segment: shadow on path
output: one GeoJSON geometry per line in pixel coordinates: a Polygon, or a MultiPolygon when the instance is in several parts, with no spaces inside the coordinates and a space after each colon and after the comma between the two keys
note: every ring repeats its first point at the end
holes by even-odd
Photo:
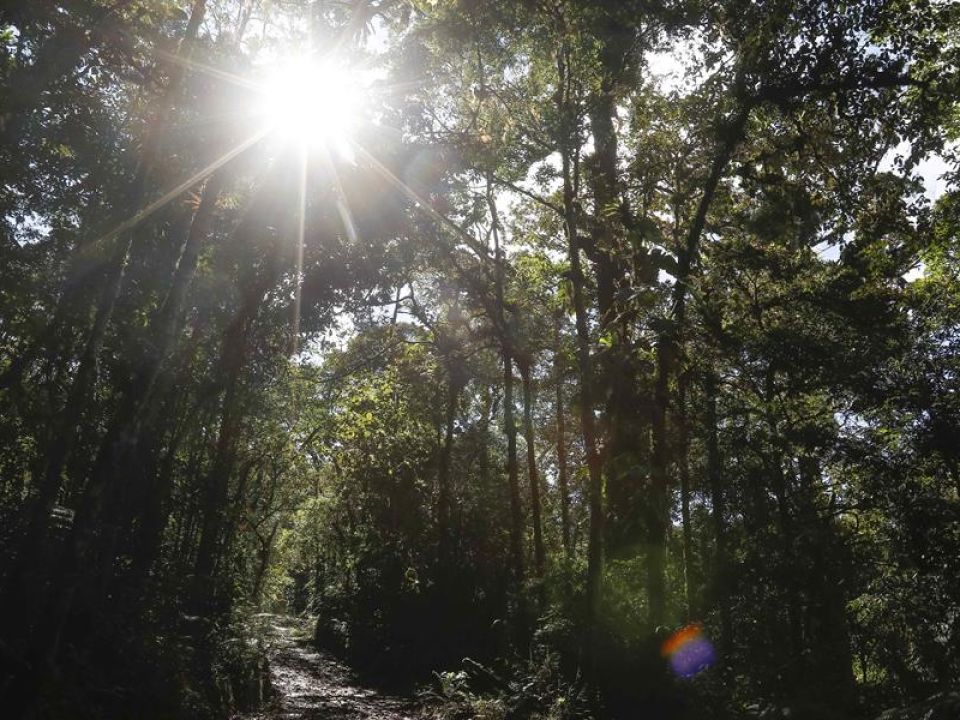
{"type": "Polygon", "coordinates": [[[235,720],[366,720],[413,720],[418,716],[415,703],[410,699],[387,695],[359,685],[353,672],[346,666],[328,654],[316,650],[311,643],[312,621],[287,616],[261,615],[257,617],[267,647],[272,685],[277,696],[271,704],[255,713],[235,716],[235,720]]]}

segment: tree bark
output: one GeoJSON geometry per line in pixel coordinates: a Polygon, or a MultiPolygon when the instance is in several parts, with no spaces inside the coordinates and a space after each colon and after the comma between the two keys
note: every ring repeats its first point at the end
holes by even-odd
{"type": "Polygon", "coordinates": [[[667,417],[669,400],[668,389],[671,347],[668,340],[661,337],[657,347],[657,372],[652,419],[653,451],[650,494],[647,507],[648,517],[647,522],[648,540],[646,566],[650,625],[655,629],[664,624],[666,607],[666,541],[669,522],[669,497],[667,417]]]}
{"type": "Polygon", "coordinates": [[[141,437],[144,411],[155,398],[158,381],[174,347],[181,324],[186,295],[196,271],[201,250],[209,234],[216,206],[224,181],[223,172],[217,172],[203,188],[201,199],[183,243],[171,286],[151,324],[147,336],[149,347],[145,357],[135,372],[130,391],[126,393],[101,442],[90,476],[85,493],[91,514],[88,524],[97,525],[105,511],[108,519],[123,526],[129,519],[117,516],[122,499],[116,496],[119,490],[116,480],[120,475],[141,476],[141,481],[147,480],[137,468],[131,467],[130,454],[134,453],[141,437]]]}
{"type": "Polygon", "coordinates": [[[455,370],[448,379],[444,437],[439,460],[438,477],[437,521],[438,527],[438,550],[437,555],[442,574],[451,567],[453,538],[450,525],[451,505],[450,473],[455,424],[461,389],[458,378],[454,377],[455,370]]]}
{"type": "Polygon", "coordinates": [[[680,481],[684,580],[686,617],[688,621],[699,614],[698,590],[699,586],[698,570],[693,555],[693,537],[690,510],[691,489],[690,484],[689,451],[689,421],[687,415],[687,394],[689,379],[689,374],[685,371],[678,380],[677,422],[678,441],[677,456],[680,481]]]}
{"type": "MultiPolygon", "coordinates": [[[[31,582],[27,575],[34,576],[39,572],[39,555],[44,547],[49,517],[61,489],[63,471],[76,442],[76,435],[95,383],[99,355],[122,284],[124,269],[134,236],[131,229],[120,236],[105,269],[105,277],[93,324],[87,336],[65,404],[55,423],[55,427],[43,458],[43,465],[14,573],[14,584],[23,588],[12,591],[29,598],[37,594],[36,582],[31,582]]],[[[168,85],[159,99],[147,130],[136,171],[123,210],[140,207],[146,190],[148,178],[155,165],[161,131],[169,122],[171,96],[178,88],[184,71],[180,65],[174,65],[168,85]]],[[[189,53],[206,10],[205,0],[195,0],[192,13],[178,52],[181,56],[189,53]]],[[[23,366],[15,361],[18,377],[22,374],[23,366]]],[[[28,607],[23,607],[17,616],[28,613],[28,607]]]]}
{"type": "Polygon", "coordinates": [[[770,440],[770,447],[765,454],[766,468],[769,484],[776,498],[780,557],[778,565],[787,599],[786,604],[790,659],[798,670],[802,670],[804,664],[803,649],[803,632],[800,591],[796,574],[788,565],[794,556],[794,545],[796,541],[795,525],[788,495],[787,479],[783,467],[783,449],[777,421],[772,408],[775,401],[775,370],[769,364],[765,376],[763,393],[764,415],[770,440]]]}
{"type": "Polygon", "coordinates": [[[534,547],[534,561],[536,576],[542,578],[545,570],[546,555],[544,546],[542,526],[541,495],[540,481],[536,463],[536,455],[534,443],[534,431],[532,415],[532,402],[531,371],[529,361],[525,358],[517,364],[521,374],[523,393],[524,415],[524,432],[526,448],[528,479],[530,485],[531,507],[534,547]]]}
{"type": "Polygon", "coordinates": [[[556,429],[557,435],[556,446],[558,469],[558,490],[560,497],[561,540],[565,556],[569,559],[572,555],[570,520],[570,503],[566,441],[566,425],[563,386],[564,374],[564,368],[560,330],[560,316],[558,312],[555,327],[555,344],[554,353],[556,396],[556,429]]]}
{"type": "Polygon", "coordinates": [[[719,446],[717,404],[717,380],[712,370],[708,370],[704,382],[704,390],[706,398],[706,414],[705,419],[706,429],[707,473],[711,499],[711,514],[716,552],[714,583],[714,599],[719,608],[721,631],[720,645],[723,657],[730,659],[733,647],[733,627],[729,600],[730,584],[725,515],[725,503],[721,456],[719,446]]]}
{"type": "Polygon", "coordinates": [[[515,590],[519,590],[524,576],[523,545],[523,527],[521,497],[519,485],[517,449],[517,430],[514,415],[514,385],[512,339],[504,301],[504,266],[505,260],[500,242],[499,217],[492,188],[492,179],[488,176],[486,184],[486,197],[491,219],[491,231],[494,243],[496,314],[495,321],[499,326],[504,385],[504,426],[507,439],[507,470],[511,513],[510,538],[512,573],[515,590]]]}
{"type": "Polygon", "coordinates": [[[524,577],[524,566],[522,544],[522,514],[518,473],[517,444],[517,431],[514,415],[514,411],[512,358],[509,350],[504,349],[502,354],[504,385],[504,427],[507,439],[507,470],[511,512],[510,537],[512,572],[515,584],[518,588],[524,577]]]}
{"type": "Polygon", "coordinates": [[[845,572],[843,572],[842,553],[837,553],[838,540],[834,516],[820,512],[817,501],[821,493],[822,473],[818,460],[812,454],[804,453],[799,458],[799,476],[801,496],[801,519],[809,537],[811,577],[806,589],[810,596],[807,609],[809,633],[810,670],[816,673],[815,683],[848,712],[856,708],[856,684],[853,672],[853,657],[846,613],[847,599],[844,589],[845,572]]]}
{"type": "Polygon", "coordinates": [[[557,56],[559,88],[558,109],[562,122],[560,144],[562,164],[563,189],[564,227],[566,237],[575,320],[578,368],[580,384],[580,420],[589,478],[588,488],[589,528],[587,556],[587,622],[589,637],[587,645],[587,667],[591,666],[596,656],[596,623],[601,593],[603,570],[603,533],[604,529],[602,465],[598,447],[593,386],[593,361],[584,287],[586,282],[581,262],[579,245],[575,169],[578,164],[579,149],[574,140],[575,130],[569,99],[569,48],[564,38],[557,56]]]}
{"type": "Polygon", "coordinates": [[[245,366],[256,316],[265,295],[274,284],[279,273],[277,258],[272,254],[267,257],[267,266],[249,284],[241,282],[241,287],[247,287],[240,309],[227,328],[221,348],[219,367],[220,382],[224,392],[218,438],[211,469],[205,482],[200,511],[200,535],[194,567],[191,603],[196,613],[205,616],[216,612],[216,595],[215,568],[220,555],[225,506],[228,495],[229,483],[237,458],[237,447],[241,431],[242,413],[241,375],[245,366]]]}

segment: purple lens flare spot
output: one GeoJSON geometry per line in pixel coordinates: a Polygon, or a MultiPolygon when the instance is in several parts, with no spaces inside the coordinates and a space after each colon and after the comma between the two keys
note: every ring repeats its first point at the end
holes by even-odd
{"type": "Polygon", "coordinates": [[[716,662],[716,654],[714,648],[704,633],[701,624],[693,624],[679,630],[664,642],[662,649],[663,656],[669,659],[671,668],[680,677],[689,678],[708,668],[716,662]]]}
{"type": "Polygon", "coordinates": [[[706,638],[702,637],[697,639],[688,641],[671,656],[670,664],[674,672],[681,677],[690,678],[714,664],[716,656],[713,646],[706,638]]]}

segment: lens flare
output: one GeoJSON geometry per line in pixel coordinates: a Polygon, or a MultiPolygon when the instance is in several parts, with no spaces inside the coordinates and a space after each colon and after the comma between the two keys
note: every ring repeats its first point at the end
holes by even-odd
{"type": "Polygon", "coordinates": [[[689,678],[710,667],[716,660],[716,653],[708,638],[706,637],[700,624],[691,624],[673,633],[662,645],[661,652],[664,657],[669,659],[672,670],[680,677],[689,678]]]}

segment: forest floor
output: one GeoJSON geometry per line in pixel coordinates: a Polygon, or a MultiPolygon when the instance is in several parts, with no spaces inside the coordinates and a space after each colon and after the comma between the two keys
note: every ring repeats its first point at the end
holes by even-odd
{"type": "Polygon", "coordinates": [[[312,621],[277,615],[261,615],[258,619],[267,648],[272,686],[275,693],[275,699],[256,713],[237,715],[234,720],[387,720],[412,720],[418,716],[416,703],[412,699],[388,695],[360,685],[351,669],[327,653],[317,651],[312,642],[312,621]]]}

